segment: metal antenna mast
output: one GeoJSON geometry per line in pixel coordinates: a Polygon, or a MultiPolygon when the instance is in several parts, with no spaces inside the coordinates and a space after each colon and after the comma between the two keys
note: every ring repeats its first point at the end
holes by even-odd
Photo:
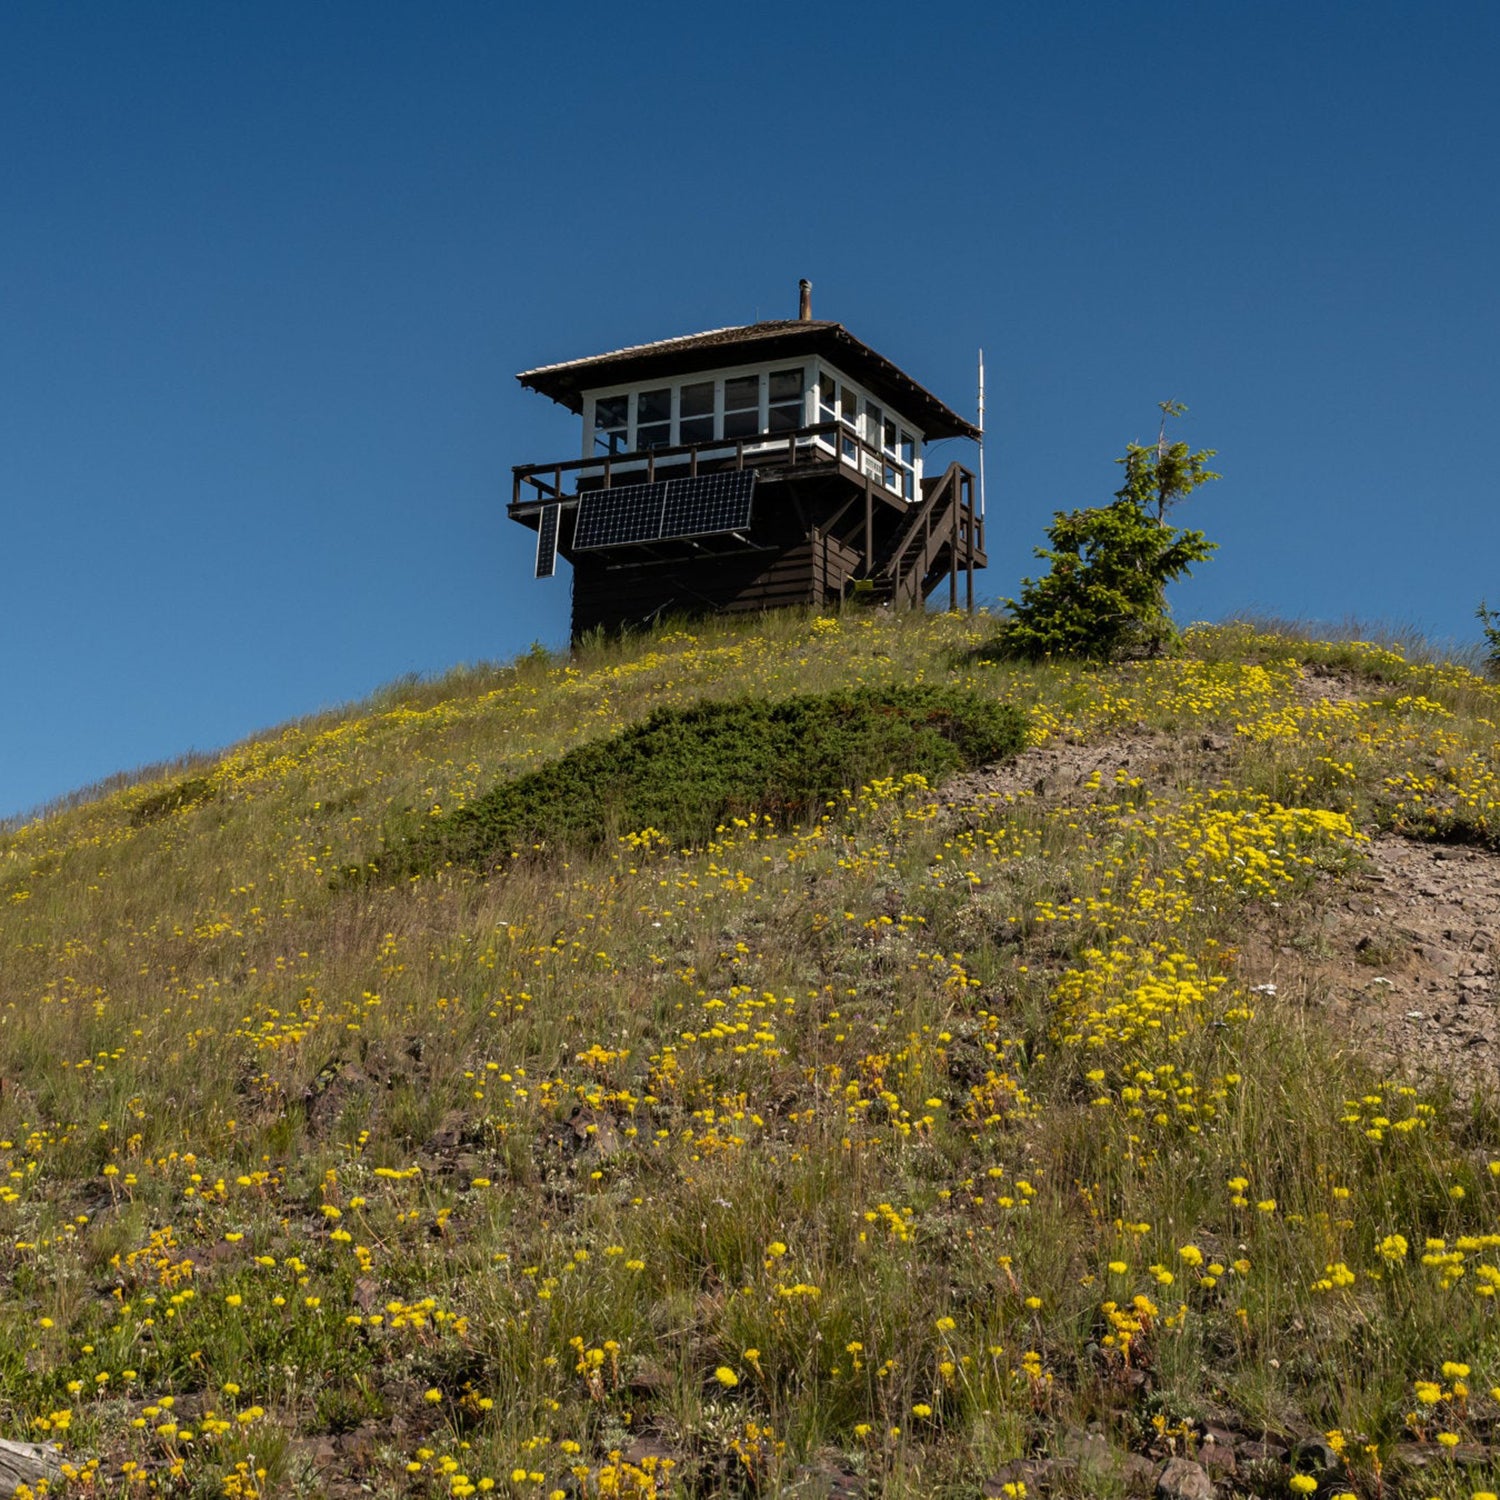
{"type": "Polygon", "coordinates": [[[985,515],[985,475],[984,452],[985,398],[984,353],[981,347],[978,356],[978,425],[980,434],[978,442],[978,486],[979,514],[981,521],[985,515]]]}

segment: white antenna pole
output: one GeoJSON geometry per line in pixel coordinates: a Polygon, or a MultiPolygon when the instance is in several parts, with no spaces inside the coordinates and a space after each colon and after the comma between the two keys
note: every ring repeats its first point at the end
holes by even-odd
{"type": "Polygon", "coordinates": [[[984,452],[985,396],[984,355],[981,347],[978,356],[978,425],[980,434],[978,442],[978,487],[979,515],[982,520],[985,515],[985,475],[984,452]]]}

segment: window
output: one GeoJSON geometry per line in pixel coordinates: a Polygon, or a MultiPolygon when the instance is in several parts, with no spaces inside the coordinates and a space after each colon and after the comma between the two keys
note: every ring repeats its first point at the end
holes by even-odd
{"type": "Polygon", "coordinates": [[[714,381],[682,385],[680,393],[680,442],[685,444],[709,441],[714,438],[714,422],[715,390],[714,381]]]}
{"type": "Polygon", "coordinates": [[[760,376],[726,378],[724,385],[724,419],[723,436],[727,439],[755,436],[760,432],[760,376]]]}
{"type": "Polygon", "coordinates": [[[636,449],[640,451],[669,446],[671,441],[671,415],[672,389],[668,388],[639,392],[636,434],[636,449]]]}
{"type": "Polygon", "coordinates": [[[804,410],[804,371],[800,368],[770,372],[769,379],[768,431],[773,433],[793,431],[803,426],[804,410]]]}
{"type": "Polygon", "coordinates": [[[847,431],[842,443],[842,456],[857,467],[859,462],[859,448],[856,440],[859,433],[859,398],[856,392],[846,385],[841,390],[841,419],[847,431]]]}
{"type": "Polygon", "coordinates": [[[863,471],[872,477],[880,478],[893,487],[893,476],[888,478],[877,455],[880,447],[884,411],[876,403],[866,401],[864,405],[864,426],[863,437],[868,449],[875,449],[875,453],[866,451],[863,457],[863,471]]]}
{"type": "Polygon", "coordinates": [[[901,471],[913,467],[913,440],[895,418],[828,371],[795,367],[760,373],[690,378],[681,384],[593,398],[592,452],[597,455],[620,455],[680,445],[711,444],[798,432],[809,422],[839,426],[818,440],[853,466],[901,491],[901,471]]]}
{"type": "MultiPolygon", "coordinates": [[[[818,395],[818,423],[823,424],[838,423],[838,404],[837,387],[834,379],[827,371],[822,371],[819,376],[818,395]]],[[[835,433],[824,434],[820,441],[833,445],[835,439],[835,433]]]]}
{"type": "Polygon", "coordinates": [[[895,422],[889,418],[884,418],[881,431],[881,446],[886,458],[883,468],[883,481],[888,488],[899,489],[895,464],[891,461],[896,457],[897,429],[895,422]]]}
{"type": "Polygon", "coordinates": [[[629,396],[621,395],[596,399],[594,411],[594,451],[599,454],[617,454],[627,450],[629,396]]]}
{"type": "Polygon", "coordinates": [[[901,473],[901,492],[909,502],[915,498],[914,454],[915,450],[913,435],[903,429],[899,436],[898,460],[901,473]]]}

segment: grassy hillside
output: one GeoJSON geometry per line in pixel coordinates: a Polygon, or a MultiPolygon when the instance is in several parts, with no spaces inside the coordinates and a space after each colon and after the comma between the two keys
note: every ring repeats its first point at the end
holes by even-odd
{"type": "MultiPolygon", "coordinates": [[[[126,787],[0,836],[0,1438],[57,1441],[69,1464],[54,1494],[516,1496],[1122,1494],[1151,1484],[1173,1454],[1201,1460],[1225,1493],[1465,1496],[1500,1488],[1488,1441],[1500,1414],[1500,1127],[1484,1077],[1385,1070],[1329,1011],[1330,913],[1364,877],[1372,838],[1434,841],[1486,863],[1500,847],[1500,688],[1372,645],[1308,642],[1245,629],[1194,630],[1181,657],[1107,670],[989,663],[984,619],[853,614],[712,623],[392,690],[357,710],[298,724],[152,784],[126,787]],[[914,773],[849,787],[800,822],[739,815],[691,850],[641,828],[597,845],[545,847],[487,877],[464,868],[351,883],[341,872],[657,711],[716,701],[926,683],[1024,711],[1031,752],[934,786],[914,773]]],[[[1497,929],[1474,920],[1473,1004],[1494,993],[1497,929]]],[[[1399,942],[1382,930],[1350,962],[1397,965],[1399,942]]]]}

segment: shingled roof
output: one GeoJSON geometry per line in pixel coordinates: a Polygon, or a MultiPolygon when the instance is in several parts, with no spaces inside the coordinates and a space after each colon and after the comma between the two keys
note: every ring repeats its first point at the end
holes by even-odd
{"type": "Polygon", "coordinates": [[[517,374],[518,382],[581,414],[585,390],[655,378],[668,378],[728,365],[820,354],[920,427],[928,440],[952,437],[978,438],[977,428],[838,323],[805,319],[771,321],[717,329],[625,348],[585,358],[540,367],[517,374]]]}

